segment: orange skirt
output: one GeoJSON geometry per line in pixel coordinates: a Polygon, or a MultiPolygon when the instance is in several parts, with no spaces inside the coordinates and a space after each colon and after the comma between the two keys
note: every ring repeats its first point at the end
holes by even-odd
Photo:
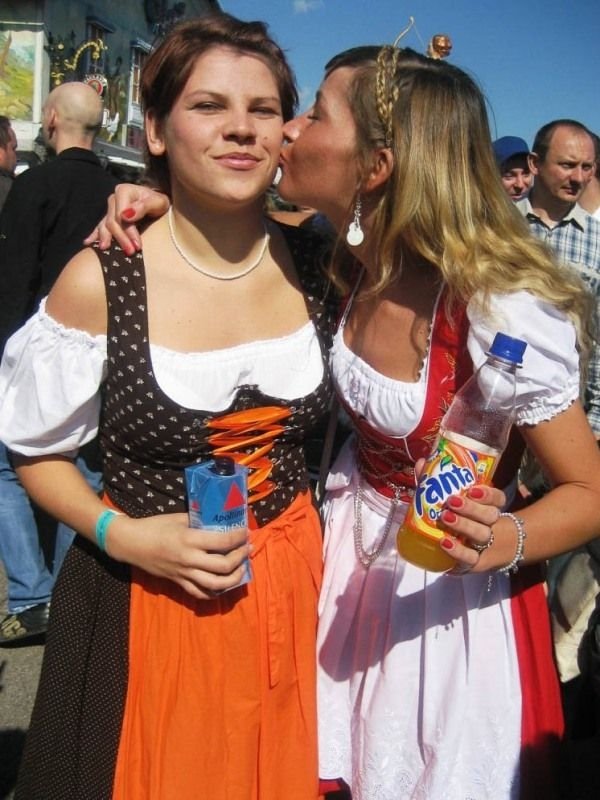
{"type": "Polygon", "coordinates": [[[133,569],[130,607],[128,688],[112,800],[282,800],[310,800],[318,795],[316,721],[315,650],[318,594],[322,569],[322,537],[318,516],[307,493],[300,495],[282,515],[264,527],[251,532],[253,582],[208,601],[196,601],[171,582],[133,569]]]}

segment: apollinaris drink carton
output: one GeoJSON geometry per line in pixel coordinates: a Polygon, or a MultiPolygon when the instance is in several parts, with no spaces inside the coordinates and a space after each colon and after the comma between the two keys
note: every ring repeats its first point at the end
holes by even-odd
{"type": "MultiPolygon", "coordinates": [[[[205,530],[225,532],[234,528],[247,527],[248,521],[248,511],[247,468],[234,462],[230,457],[218,457],[213,460],[187,467],[185,473],[188,501],[188,511],[190,527],[200,528],[205,530]]],[[[250,562],[247,558],[244,563],[244,574],[237,586],[248,583],[252,578],[250,562]]]]}
{"type": "Polygon", "coordinates": [[[446,500],[453,494],[463,493],[473,484],[490,482],[501,455],[507,443],[514,416],[517,367],[521,365],[527,343],[497,332],[485,361],[476,373],[457,392],[441,423],[438,437],[418,482],[413,500],[397,536],[397,546],[400,554],[408,561],[427,570],[438,572],[450,569],[457,563],[440,548],[440,541],[447,533],[439,522],[446,500]]]}

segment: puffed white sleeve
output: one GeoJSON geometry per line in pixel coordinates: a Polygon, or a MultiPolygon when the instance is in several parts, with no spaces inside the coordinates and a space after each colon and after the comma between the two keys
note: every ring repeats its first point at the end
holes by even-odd
{"type": "Polygon", "coordinates": [[[521,425],[533,425],[552,418],[569,407],[579,397],[580,387],[579,357],[576,345],[576,332],[574,326],[565,314],[549,303],[524,290],[503,295],[492,295],[489,312],[484,315],[476,302],[471,301],[467,309],[470,326],[468,338],[468,347],[475,369],[483,362],[495,335],[498,331],[527,342],[522,367],[517,370],[516,424],[521,425]]]}
{"type": "Polygon", "coordinates": [[[66,328],[47,315],[43,300],[38,312],[7,341],[0,369],[0,440],[10,449],[27,456],[35,456],[55,454],[75,455],[80,446],[92,440],[98,432],[101,399],[99,390],[106,373],[106,335],[92,336],[84,331],[66,328]]]}

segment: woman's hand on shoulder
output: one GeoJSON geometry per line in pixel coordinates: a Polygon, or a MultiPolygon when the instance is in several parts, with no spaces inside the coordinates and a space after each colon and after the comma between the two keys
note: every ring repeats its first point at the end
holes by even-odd
{"type": "Polygon", "coordinates": [[[210,532],[189,527],[187,514],[182,513],[160,515],[139,519],[119,516],[112,522],[106,539],[107,551],[115,559],[129,563],[153,575],[171,580],[196,599],[210,599],[217,592],[231,588],[239,584],[245,569],[242,562],[248,556],[247,529],[236,529],[225,532],[210,532]]]}
{"type": "Polygon", "coordinates": [[[147,217],[158,218],[164,215],[168,209],[170,204],[169,198],[163,193],[142,185],[124,183],[116,186],[114,194],[108,197],[107,214],[83,242],[88,245],[97,241],[101,249],[107,249],[114,239],[128,256],[142,249],[141,236],[135,224],[147,217]]]}

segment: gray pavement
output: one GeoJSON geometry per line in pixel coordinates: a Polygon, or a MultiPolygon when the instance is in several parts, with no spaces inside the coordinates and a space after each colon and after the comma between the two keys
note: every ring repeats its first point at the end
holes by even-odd
{"type": "MultiPolygon", "coordinates": [[[[32,645],[7,648],[0,647],[0,800],[9,800],[12,796],[18,766],[36,692],[43,653],[43,644],[38,643],[32,645]]],[[[0,564],[0,613],[3,617],[6,612],[6,577],[0,564]]]]}

